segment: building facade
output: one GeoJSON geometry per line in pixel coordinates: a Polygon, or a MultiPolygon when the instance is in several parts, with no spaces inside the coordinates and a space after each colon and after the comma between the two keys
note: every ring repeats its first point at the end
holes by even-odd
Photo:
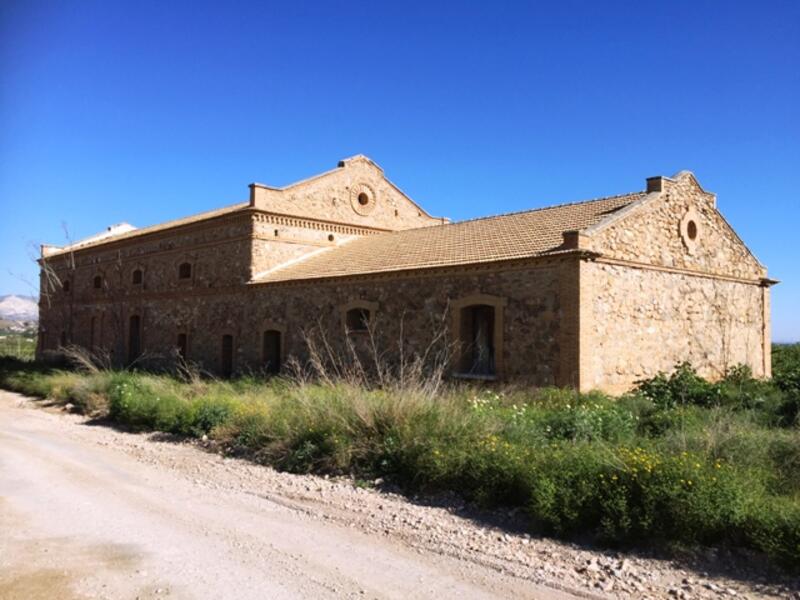
{"type": "Polygon", "coordinates": [[[367,349],[388,362],[428,356],[432,348],[444,348],[449,373],[457,377],[624,392],[638,380],[688,360],[706,377],[718,377],[735,364],[748,364],[756,376],[770,377],[770,284],[766,271],[717,210],[716,197],[704,190],[690,172],[648,179],[645,191],[457,223],[430,216],[386,178],[381,168],[363,155],[342,161],[336,169],[281,189],[252,183],[249,202],[140,230],[124,224],[66,247],[42,246],[39,357],[52,360],[69,344],[107,353],[115,364],[171,365],[184,359],[221,376],[247,371],[277,373],[291,360],[301,364],[309,359],[309,342],[315,339],[330,353],[344,356],[367,349]]]}

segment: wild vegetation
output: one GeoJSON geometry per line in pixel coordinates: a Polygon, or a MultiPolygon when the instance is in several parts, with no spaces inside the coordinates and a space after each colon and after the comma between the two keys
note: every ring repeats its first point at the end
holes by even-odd
{"type": "Polygon", "coordinates": [[[33,360],[36,346],[36,335],[35,331],[17,331],[10,328],[0,327],[0,357],[7,356],[25,360],[33,360]]]}
{"type": "Polygon", "coordinates": [[[0,386],[73,406],[84,412],[136,431],[154,430],[195,437],[207,436],[224,451],[293,472],[348,474],[367,481],[380,477],[410,492],[455,491],[482,505],[524,507],[532,530],[561,536],[592,535],[598,543],[673,546],[721,544],[754,549],[795,568],[800,562],[800,345],[775,347],[773,382],[754,380],[746,367],[733,368],[722,381],[712,383],[699,377],[687,363],[641,383],[635,392],[616,398],[597,392],[582,394],[563,389],[491,389],[445,385],[421,376],[403,379],[386,375],[378,386],[343,377],[273,378],[244,377],[229,381],[93,368],[55,369],[13,359],[0,360],[0,386]]]}

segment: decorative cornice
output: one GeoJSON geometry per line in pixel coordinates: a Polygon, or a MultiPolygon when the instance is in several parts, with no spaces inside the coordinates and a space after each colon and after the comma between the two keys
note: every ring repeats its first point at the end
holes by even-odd
{"type": "Polygon", "coordinates": [[[324,231],[329,232],[334,232],[347,235],[371,235],[391,232],[391,230],[383,228],[360,226],[339,222],[292,215],[282,214],[251,208],[247,210],[254,214],[254,219],[258,222],[324,231]]]}

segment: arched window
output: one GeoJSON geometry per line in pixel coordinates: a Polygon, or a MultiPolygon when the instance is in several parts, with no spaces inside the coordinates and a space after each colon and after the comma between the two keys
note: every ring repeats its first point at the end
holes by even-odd
{"type": "Polygon", "coordinates": [[[137,269],[132,272],[132,284],[135,285],[141,285],[143,281],[143,272],[141,269],[137,269]]]}
{"type": "Polygon", "coordinates": [[[452,305],[454,324],[454,336],[458,343],[458,351],[455,364],[455,375],[476,378],[494,378],[502,374],[503,358],[503,313],[506,299],[486,294],[477,294],[454,301],[452,305]]]}
{"type": "Polygon", "coordinates": [[[184,262],[179,265],[178,272],[178,277],[183,280],[190,279],[192,275],[192,265],[188,262],[184,262]]]}
{"type": "Polygon", "coordinates": [[[270,329],[263,332],[262,347],[262,358],[265,371],[270,374],[277,374],[281,371],[282,355],[282,334],[280,330],[270,329]]]}
{"type": "Polygon", "coordinates": [[[70,291],[70,282],[69,280],[65,280],[62,284],[62,289],[64,293],[69,293],[70,291]]]}
{"type": "Polygon", "coordinates": [[[97,290],[102,288],[102,276],[98,275],[96,275],[93,280],[93,288],[97,290]]]}

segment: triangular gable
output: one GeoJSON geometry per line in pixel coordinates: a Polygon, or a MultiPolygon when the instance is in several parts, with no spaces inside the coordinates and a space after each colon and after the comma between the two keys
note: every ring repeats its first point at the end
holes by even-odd
{"type": "Polygon", "coordinates": [[[397,230],[421,227],[443,223],[444,219],[432,217],[385,177],[383,170],[363,154],[339,162],[338,168],[282,188],[277,188],[259,184],[251,184],[250,206],[268,212],[388,230],[397,230]]]}
{"type": "Polygon", "coordinates": [[[670,268],[677,268],[755,280],[766,277],[766,269],[733,229],[717,208],[716,196],[704,190],[692,172],[682,171],[672,177],[648,178],[648,192],[644,197],[582,232],[586,248],[612,258],[670,268]]]}

